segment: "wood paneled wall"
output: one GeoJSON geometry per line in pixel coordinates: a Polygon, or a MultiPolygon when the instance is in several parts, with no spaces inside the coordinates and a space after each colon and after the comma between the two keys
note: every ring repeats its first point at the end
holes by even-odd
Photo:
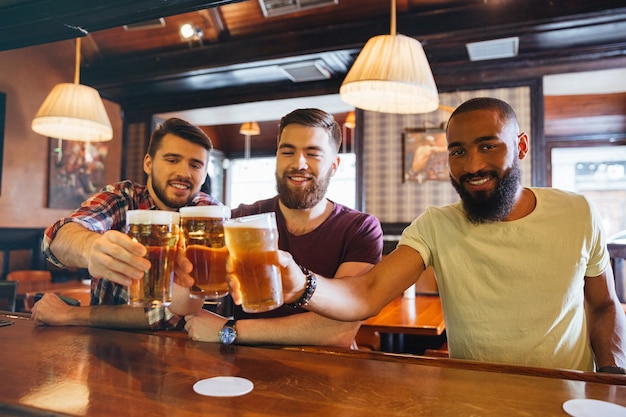
{"type": "Polygon", "coordinates": [[[581,95],[544,96],[545,115],[545,136],[567,136],[571,137],[592,136],[600,134],[626,134],[626,92],[625,93],[581,95]]]}

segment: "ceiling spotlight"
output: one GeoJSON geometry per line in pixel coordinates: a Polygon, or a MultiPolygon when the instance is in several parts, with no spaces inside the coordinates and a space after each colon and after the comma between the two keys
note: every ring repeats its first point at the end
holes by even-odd
{"type": "Polygon", "coordinates": [[[204,34],[202,30],[199,26],[190,24],[191,23],[185,23],[180,28],[180,35],[182,39],[189,42],[194,41],[198,41],[201,45],[204,34]]]}

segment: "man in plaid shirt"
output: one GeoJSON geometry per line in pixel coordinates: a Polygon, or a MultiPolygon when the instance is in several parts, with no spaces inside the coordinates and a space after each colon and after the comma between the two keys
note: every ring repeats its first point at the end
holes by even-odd
{"type": "MultiPolygon", "coordinates": [[[[177,211],[181,206],[216,205],[221,204],[211,196],[199,191],[207,175],[209,157],[212,146],[210,138],[200,129],[180,119],[173,118],[167,120],[153,132],[143,164],[148,183],[144,186],[128,180],[109,185],[83,202],[79,208],[50,226],[45,230],[42,249],[47,259],[56,266],[86,268],[92,279],[92,298],[90,308],[75,308],[68,306],[58,297],[53,294],[47,294],[35,305],[32,315],[36,323],[52,325],[85,325],[101,327],[134,328],[167,328],[178,323],[178,317],[167,308],[139,308],[127,306],[128,294],[127,290],[132,279],[141,279],[151,263],[143,257],[146,251],[145,246],[131,240],[124,232],[127,210],[142,209],[177,211]]],[[[180,297],[188,298],[188,289],[193,283],[193,279],[189,274],[192,268],[190,261],[182,254],[178,258],[175,270],[176,282],[181,286],[176,288],[173,303],[180,297]]]]}

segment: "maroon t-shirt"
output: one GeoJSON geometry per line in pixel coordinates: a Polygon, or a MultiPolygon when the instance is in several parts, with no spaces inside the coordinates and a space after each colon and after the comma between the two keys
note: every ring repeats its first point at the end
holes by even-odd
{"type": "MultiPolygon", "coordinates": [[[[314,230],[306,234],[297,236],[290,233],[287,229],[285,219],[280,211],[278,195],[270,199],[258,201],[249,205],[243,204],[232,210],[232,218],[268,212],[275,212],[279,234],[279,249],[290,252],[297,264],[305,267],[316,273],[326,277],[333,277],[341,264],[345,262],[361,262],[375,264],[381,260],[383,244],[382,237],[382,229],[379,221],[375,216],[357,211],[342,205],[333,202],[334,206],[332,213],[323,223],[314,230]]],[[[266,313],[250,314],[243,312],[240,306],[235,306],[234,315],[236,319],[278,317],[305,312],[305,310],[284,305],[280,308],[266,313]]]]}

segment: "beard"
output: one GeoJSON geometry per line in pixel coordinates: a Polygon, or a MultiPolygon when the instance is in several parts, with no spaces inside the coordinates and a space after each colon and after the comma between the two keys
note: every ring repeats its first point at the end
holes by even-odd
{"type": "MultiPolygon", "coordinates": [[[[162,182],[156,181],[154,177],[152,179],[152,188],[157,198],[167,206],[173,209],[177,209],[183,207],[187,205],[194,199],[197,194],[197,192],[190,195],[189,199],[185,200],[178,198],[168,198],[166,190],[167,188],[167,182],[162,182]]],[[[189,183],[189,181],[179,179],[176,181],[182,182],[186,182],[191,187],[193,187],[193,184],[189,183]]]]}
{"type": "Polygon", "coordinates": [[[485,176],[490,175],[496,179],[496,188],[492,191],[481,191],[473,193],[466,190],[461,184],[475,175],[466,175],[460,177],[459,182],[450,177],[452,184],[461,198],[464,210],[469,221],[474,224],[478,224],[490,222],[503,221],[510,213],[513,207],[518,190],[521,183],[521,171],[517,162],[511,169],[503,174],[502,178],[498,178],[496,172],[479,172],[476,175],[485,176]]]}
{"type": "Polygon", "coordinates": [[[306,172],[302,170],[285,173],[281,176],[277,173],[275,174],[277,186],[276,186],[280,201],[289,209],[308,209],[313,207],[323,199],[326,193],[333,171],[329,169],[326,174],[318,178],[313,176],[310,184],[304,188],[290,189],[288,176],[306,175],[306,172]]]}

